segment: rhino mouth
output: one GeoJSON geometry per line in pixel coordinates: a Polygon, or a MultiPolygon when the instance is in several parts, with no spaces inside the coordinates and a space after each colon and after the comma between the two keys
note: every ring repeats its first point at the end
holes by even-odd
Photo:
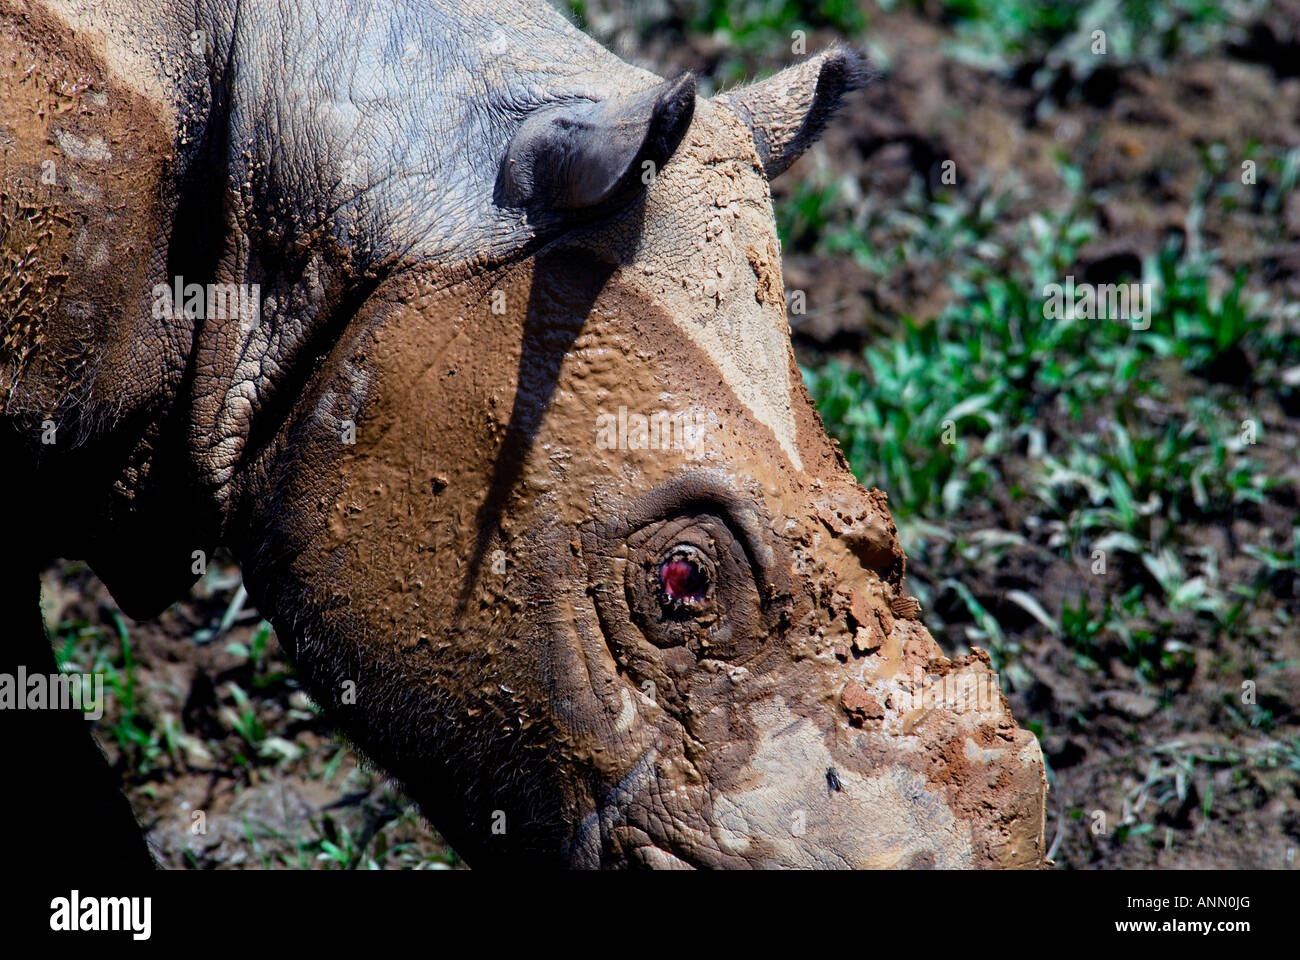
{"type": "Polygon", "coordinates": [[[706,786],[693,790],[681,785],[666,790],[661,779],[662,768],[673,752],[670,746],[648,749],[620,782],[607,792],[602,802],[582,823],[577,842],[581,854],[574,861],[592,867],[624,866],[633,868],[706,870],[749,865],[743,858],[727,856],[719,842],[708,812],[714,808],[712,793],[706,786]],[[683,792],[694,794],[688,804],[679,801],[683,792]]]}

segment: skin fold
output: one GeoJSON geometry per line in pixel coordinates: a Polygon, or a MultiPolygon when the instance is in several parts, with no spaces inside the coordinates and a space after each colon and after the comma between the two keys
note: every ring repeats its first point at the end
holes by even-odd
{"type": "Polygon", "coordinates": [[[400,782],[470,864],[608,867],[1017,867],[1041,864],[1045,783],[1037,740],[1014,723],[984,654],[944,658],[905,591],[905,561],[885,493],[860,486],[823,428],[794,364],[768,180],[789,166],[864,74],[852,51],[829,50],[762,83],[710,99],[617,61],[546,8],[402,3],[342,28],[325,3],[267,14],[238,5],[158,8],[149,27],[124,4],[93,15],[156,32],[179,66],[152,74],[119,28],[95,34],[88,5],[46,4],[26,13],[0,0],[0,56],[45,60],[38,82],[73,107],[35,120],[6,106],[0,122],[21,135],[2,172],[7,191],[51,220],[26,269],[46,284],[11,306],[5,329],[43,329],[40,349],[8,353],[2,444],[16,464],[10,497],[50,491],[76,505],[32,535],[34,570],[50,556],[85,556],[132,616],[154,616],[192,582],[192,552],[227,544],[308,689],[357,749],[400,782]],[[200,282],[258,283],[258,321],[151,316],[150,292],[180,272],[200,282]],[[63,178],[43,192],[35,186],[53,139],[63,178]],[[52,418],[68,441],[40,445],[40,426],[52,418]],[[68,93],[58,63],[91,79],[68,93]]]}

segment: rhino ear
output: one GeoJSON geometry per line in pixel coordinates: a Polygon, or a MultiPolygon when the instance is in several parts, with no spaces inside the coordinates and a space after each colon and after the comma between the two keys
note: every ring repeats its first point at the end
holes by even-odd
{"type": "Polygon", "coordinates": [[[651,161],[656,171],[675,151],[690,124],[695,105],[695,80],[688,74],[632,95],[598,102],[584,101],[540,109],[527,117],[511,140],[497,179],[497,196],[504,205],[562,210],[586,208],[632,192],[640,186],[644,162],[651,161]]]}
{"type": "Polygon", "coordinates": [[[851,48],[836,46],[802,63],[784,70],[765,80],[716,97],[712,101],[733,110],[752,131],[755,146],[768,179],[785,171],[821,134],[847,93],[864,86],[875,76],[862,53],[851,48]]]}

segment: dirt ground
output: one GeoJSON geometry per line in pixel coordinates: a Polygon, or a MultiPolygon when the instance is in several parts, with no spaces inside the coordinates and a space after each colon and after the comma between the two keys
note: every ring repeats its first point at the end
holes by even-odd
{"type": "Polygon", "coordinates": [[[384,775],[363,765],[351,748],[337,738],[293,679],[293,671],[269,628],[251,607],[240,609],[239,567],[227,557],[216,559],[190,597],[172,607],[154,622],[125,621],[102,584],[83,564],[67,564],[44,574],[42,605],[56,645],[70,665],[104,672],[112,689],[96,737],[118,771],[159,863],[164,867],[197,869],[442,868],[459,865],[455,855],[384,775]],[[255,654],[258,634],[266,638],[264,647],[255,654]]]}
{"type": "MultiPolygon", "coordinates": [[[[1089,557],[1063,558],[1020,501],[996,495],[969,503],[950,523],[965,537],[991,532],[1015,533],[994,564],[986,556],[939,572],[914,556],[908,574],[923,585],[955,577],[994,614],[1021,651],[1023,677],[1010,694],[1016,718],[1039,733],[1053,773],[1047,836],[1059,868],[1295,868],[1300,839],[1300,583],[1283,577],[1268,588],[1277,613],[1250,641],[1207,632],[1190,613],[1165,626],[1176,640],[1158,677],[1143,677],[1121,656],[1101,656],[1096,670],[1007,596],[1024,590],[1054,615],[1078,595],[1089,557]],[[1255,682],[1257,704],[1271,715],[1268,732],[1242,720],[1239,695],[1243,681],[1255,682]]],[[[944,161],[955,160],[959,190],[974,194],[982,183],[1016,183],[1020,200],[1002,215],[1012,220],[1064,200],[1056,156],[1078,165],[1101,213],[1102,235],[1082,255],[1079,272],[1102,282],[1188,231],[1187,219],[1210,145],[1300,147],[1300,4],[1286,0],[1216,55],[1173,60],[1162,69],[1119,68],[1035,90],[1026,77],[975,67],[950,54],[951,29],[913,12],[873,13],[866,38],[884,76],[851,102],[849,116],[773,187],[779,199],[824,169],[851,176],[866,196],[898,197],[917,175],[937,185],[944,161]]],[[[261,657],[253,653],[260,617],[239,599],[238,570],[228,561],[215,563],[198,588],[154,623],[124,623],[133,662],[134,710],[115,708],[97,727],[164,867],[454,867],[456,858],[394,788],[335,740],[293,680],[292,670],[272,637],[261,657]]],[[[950,298],[940,258],[907,267],[887,287],[847,256],[829,257],[795,241],[785,250],[786,287],[817,291],[813,310],[793,323],[797,354],[806,366],[830,356],[852,357],[872,338],[888,335],[900,314],[933,318],[950,298]]],[[[1231,377],[1199,378],[1170,367],[1171,396],[1234,391],[1266,427],[1257,457],[1284,480],[1265,501],[1185,530],[1187,542],[1215,552],[1225,581],[1250,575],[1240,546],[1292,528],[1300,489],[1300,394],[1269,393],[1231,377]]],[[[1285,302],[1300,295],[1300,192],[1292,192],[1280,212],[1206,205],[1198,233],[1249,273],[1252,285],[1285,302]]],[[[125,671],[116,609],[101,584],[81,564],[47,570],[43,603],[52,635],[82,662],[108,649],[116,669],[125,671]]],[[[617,6],[592,28],[620,54],[666,75],[685,68],[713,77],[722,58],[713,38],[683,33],[669,18],[650,27],[617,6]]],[[[969,618],[937,595],[932,630],[950,653],[964,650],[969,618]]],[[[1113,577],[1140,579],[1144,572],[1117,568],[1113,577]]],[[[834,36],[809,36],[810,51],[834,36]]],[[[1018,470],[1014,453],[1003,472],[1018,470]]]]}

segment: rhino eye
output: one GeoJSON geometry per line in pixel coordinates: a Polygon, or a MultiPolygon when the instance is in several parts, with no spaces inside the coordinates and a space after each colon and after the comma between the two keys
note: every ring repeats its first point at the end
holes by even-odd
{"type": "Polygon", "coordinates": [[[625,575],[625,594],[628,612],[643,638],[656,648],[685,647],[699,657],[731,659],[741,656],[766,632],[759,622],[760,606],[753,570],[746,549],[722,515],[696,511],[652,522],[628,536],[628,564],[625,575]]]}
{"type": "Polygon", "coordinates": [[[690,615],[707,607],[713,591],[714,575],[712,562],[698,549],[688,544],[680,544],[673,547],[658,566],[658,591],[660,603],[667,612],[690,615]]]}
{"type": "Polygon", "coordinates": [[[649,676],[663,669],[686,670],[691,658],[745,665],[772,648],[767,641],[790,628],[792,598],[783,571],[790,569],[790,557],[782,539],[771,535],[778,528],[746,499],[738,498],[729,481],[705,473],[682,476],[642,496],[632,505],[613,514],[620,519],[585,525],[582,545],[587,564],[588,587],[603,634],[618,663],[633,676],[649,676]]]}

